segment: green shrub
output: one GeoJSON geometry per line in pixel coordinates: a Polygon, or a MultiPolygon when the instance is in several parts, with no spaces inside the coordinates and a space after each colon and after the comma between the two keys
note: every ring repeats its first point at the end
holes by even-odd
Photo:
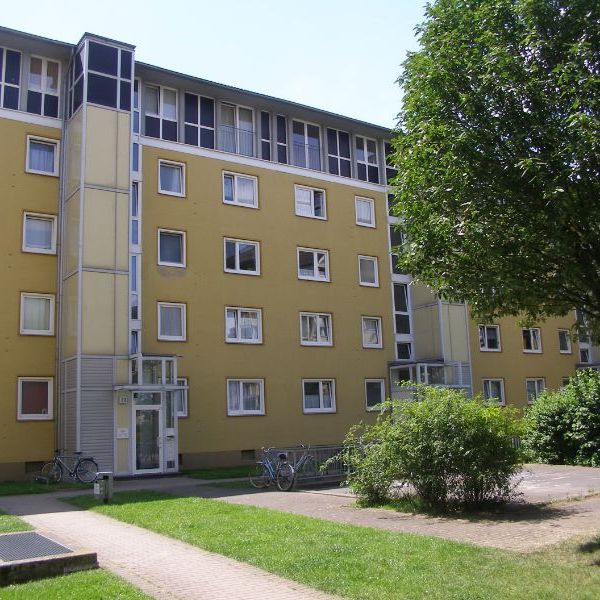
{"type": "Polygon", "coordinates": [[[513,476],[520,471],[522,455],[512,442],[521,432],[520,422],[514,409],[485,404],[480,398],[468,399],[460,392],[443,388],[416,386],[415,401],[388,403],[374,426],[363,425],[350,431],[345,442],[345,459],[350,467],[348,482],[363,503],[379,502],[389,497],[391,484],[395,481],[410,486],[421,500],[432,508],[444,510],[460,507],[476,507],[488,502],[508,500],[514,492],[513,476]]]}
{"type": "Polygon", "coordinates": [[[533,460],[555,464],[575,464],[593,466],[600,466],[600,372],[592,369],[580,370],[562,390],[542,394],[528,410],[525,417],[525,431],[522,444],[533,460]]]}

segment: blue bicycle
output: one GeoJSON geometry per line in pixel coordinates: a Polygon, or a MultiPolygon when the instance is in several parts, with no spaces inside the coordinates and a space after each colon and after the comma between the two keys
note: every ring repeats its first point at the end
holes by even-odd
{"type": "Polygon", "coordinates": [[[256,488],[261,489],[268,487],[275,482],[279,490],[284,491],[290,490],[294,483],[294,470],[288,461],[287,454],[282,452],[277,455],[277,459],[274,459],[271,455],[273,448],[262,448],[263,460],[259,461],[250,469],[249,480],[252,486],[256,488]]]}

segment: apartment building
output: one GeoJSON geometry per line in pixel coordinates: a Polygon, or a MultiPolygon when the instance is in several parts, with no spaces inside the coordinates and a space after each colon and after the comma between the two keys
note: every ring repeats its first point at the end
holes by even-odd
{"type": "Polygon", "coordinates": [[[340,443],[351,424],[373,420],[383,398],[404,396],[399,383],[406,380],[456,387],[518,405],[573,373],[585,347],[563,339],[568,320],[550,321],[528,336],[530,350],[518,346],[526,338],[513,320],[491,325],[473,322],[465,305],[444,302],[397,270],[389,249],[400,241],[389,212],[387,181],[394,171],[386,162],[390,131],[375,125],[137,62],[134,46],[86,33],[76,46],[0,28],[0,186],[3,208],[0,273],[4,290],[0,324],[4,360],[0,366],[0,479],[23,477],[59,448],[93,454],[102,468],[123,475],[177,472],[180,468],[251,461],[259,447],[340,443]]]}

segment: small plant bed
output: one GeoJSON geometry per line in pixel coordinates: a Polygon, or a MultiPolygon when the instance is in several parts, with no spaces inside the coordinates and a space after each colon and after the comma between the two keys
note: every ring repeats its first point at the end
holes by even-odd
{"type": "Polygon", "coordinates": [[[95,570],[74,573],[53,578],[39,580],[17,585],[13,585],[3,588],[0,597],[4,600],[27,600],[32,599],[55,600],[105,600],[109,599],[128,600],[144,600],[150,597],[119,578],[104,570],[95,570]]]}
{"type": "Polygon", "coordinates": [[[17,517],[7,514],[0,510],[0,534],[9,533],[14,533],[23,531],[27,531],[32,529],[27,523],[17,517]]]}
{"type": "Polygon", "coordinates": [[[204,480],[238,478],[248,478],[249,465],[243,466],[221,467],[185,470],[181,473],[187,477],[204,480]]]}
{"type": "Polygon", "coordinates": [[[192,497],[182,497],[146,492],[116,493],[112,504],[100,505],[93,498],[82,496],[68,500],[73,504],[240,561],[318,589],[347,598],[366,600],[409,599],[460,600],[508,599],[529,600],[552,599],[591,600],[597,598],[600,590],[600,570],[594,567],[570,564],[566,561],[555,560],[552,553],[526,555],[422,536],[342,524],[260,508],[192,497]]]}
{"type": "Polygon", "coordinates": [[[91,489],[89,484],[72,483],[68,482],[50,483],[31,481],[16,482],[11,481],[6,482],[0,482],[0,496],[36,494],[46,493],[63,490],[78,490],[91,489]]]}

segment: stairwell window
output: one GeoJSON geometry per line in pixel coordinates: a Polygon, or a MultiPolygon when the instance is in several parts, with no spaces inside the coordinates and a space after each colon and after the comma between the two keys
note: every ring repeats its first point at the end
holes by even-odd
{"type": "Polygon", "coordinates": [[[260,415],[264,414],[264,379],[227,379],[227,412],[229,416],[260,415]]]}
{"type": "Polygon", "coordinates": [[[325,190],[297,185],[295,187],[295,215],[324,220],[327,218],[326,211],[326,201],[325,190]]]}
{"type": "Polygon", "coordinates": [[[258,242],[244,240],[224,238],[224,247],[225,261],[224,268],[225,272],[239,274],[256,275],[260,275],[260,247],[258,242]]]}
{"type": "Polygon", "coordinates": [[[34,213],[24,213],[23,224],[23,234],[22,251],[27,252],[45,254],[56,254],[56,232],[57,216],[34,213]]]}
{"type": "Polygon", "coordinates": [[[329,271],[329,251],[304,248],[297,248],[298,274],[298,278],[301,279],[330,282],[329,271]]]}
{"type": "Polygon", "coordinates": [[[522,331],[523,347],[523,351],[527,353],[542,353],[541,336],[541,332],[539,328],[523,328],[522,331]]]}
{"type": "Polygon", "coordinates": [[[53,391],[54,381],[52,377],[18,377],[17,420],[51,420],[53,417],[53,391]]]}
{"type": "Polygon", "coordinates": [[[302,381],[303,391],[303,409],[304,413],[331,413],[336,411],[335,384],[335,380],[331,379],[306,379],[302,381]]]}
{"type": "Polygon", "coordinates": [[[158,339],[165,341],[186,341],[186,305],[182,303],[178,303],[158,302],[158,339]]]}
{"type": "Polygon", "coordinates": [[[185,197],[185,164],[162,160],[158,160],[159,172],[159,193],[167,195],[171,195],[181,197],[185,197]]]}
{"type": "Polygon", "coordinates": [[[300,318],[301,345],[310,346],[332,346],[332,337],[331,314],[301,312],[300,318]]]}
{"type": "Polygon", "coordinates": [[[482,379],[483,389],[483,395],[485,400],[496,402],[501,405],[505,405],[504,384],[504,380],[500,378],[496,379],[482,379]]]}
{"type": "Polygon", "coordinates": [[[59,152],[59,142],[55,140],[31,136],[27,136],[27,146],[26,169],[28,173],[40,174],[45,175],[58,176],[59,152]]]}
{"type": "Polygon", "coordinates": [[[20,322],[20,335],[31,335],[50,336],[54,335],[54,314],[55,296],[53,295],[32,293],[21,293],[21,299],[20,322]]]}
{"type": "Polygon", "coordinates": [[[493,351],[498,352],[501,350],[500,337],[500,329],[498,325],[485,325],[482,324],[478,325],[480,349],[482,351],[493,351]]]}
{"type": "Polygon", "coordinates": [[[258,201],[257,186],[258,182],[257,177],[228,172],[223,172],[223,203],[252,208],[258,208],[258,201]]]}

